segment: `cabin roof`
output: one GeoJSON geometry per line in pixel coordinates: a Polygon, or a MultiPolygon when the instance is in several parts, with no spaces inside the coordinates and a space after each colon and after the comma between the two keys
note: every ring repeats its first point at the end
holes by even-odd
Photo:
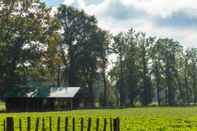
{"type": "Polygon", "coordinates": [[[67,87],[65,88],[64,86],[63,88],[51,89],[50,93],[48,97],[60,97],[71,98],[75,97],[76,93],[77,94],[80,89],[80,87],[67,87]]]}
{"type": "MultiPolygon", "coordinates": [[[[79,92],[80,88],[81,87],[55,87],[48,89],[36,90],[27,94],[26,96],[22,96],[22,98],[74,98],[77,93],[79,92]]],[[[7,97],[3,97],[6,98],[20,98],[20,96],[5,96],[7,97]]]]}

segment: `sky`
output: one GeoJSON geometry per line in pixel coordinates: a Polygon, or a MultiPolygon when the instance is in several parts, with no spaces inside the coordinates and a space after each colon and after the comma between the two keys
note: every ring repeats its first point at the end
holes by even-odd
{"type": "Polygon", "coordinates": [[[60,4],[65,4],[79,9],[83,9],[88,15],[93,15],[97,18],[98,22],[98,26],[105,30],[107,30],[115,34],[119,32],[125,32],[129,30],[127,29],[133,28],[139,32],[144,32],[151,36],[155,36],[165,38],[165,37],[172,38],[180,42],[183,46],[188,47],[197,47],[197,0],[45,0],[46,3],[54,8],[55,8],[60,4]]]}

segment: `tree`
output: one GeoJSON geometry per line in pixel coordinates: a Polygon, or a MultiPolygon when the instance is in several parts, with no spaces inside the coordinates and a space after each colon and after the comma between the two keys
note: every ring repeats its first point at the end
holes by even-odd
{"type": "MultiPolygon", "coordinates": [[[[26,85],[29,78],[37,78],[38,76],[34,77],[35,74],[39,72],[42,67],[43,66],[39,64],[44,51],[44,47],[46,40],[46,36],[45,34],[47,30],[47,21],[49,14],[49,10],[44,4],[37,1],[33,7],[33,3],[27,8],[29,9],[23,8],[19,8],[15,5],[7,17],[1,17],[0,20],[0,48],[1,56],[0,54],[1,60],[0,67],[1,73],[0,78],[3,82],[4,80],[4,84],[1,88],[1,95],[5,96],[9,94],[10,95],[23,96],[27,93],[32,90],[32,87],[26,85]],[[35,9],[37,11],[31,11],[35,9]]],[[[16,1],[14,3],[19,6],[19,3],[17,4],[16,3],[21,1],[16,1]]]]}
{"type": "Polygon", "coordinates": [[[152,100],[152,91],[153,91],[151,83],[150,71],[149,66],[151,46],[153,45],[154,40],[155,39],[151,37],[147,38],[146,39],[146,35],[143,33],[138,33],[136,36],[138,47],[139,45],[139,56],[140,62],[141,68],[140,66],[140,71],[142,82],[141,86],[142,88],[142,92],[141,97],[143,105],[147,106],[152,100]]]}
{"type": "Polygon", "coordinates": [[[68,7],[64,5],[62,5],[58,8],[58,12],[56,16],[60,22],[62,28],[62,32],[61,34],[62,38],[62,42],[60,43],[60,47],[61,57],[65,67],[67,67],[68,75],[68,85],[71,86],[75,86],[88,87],[89,93],[91,97],[91,101],[92,105],[94,103],[94,99],[93,84],[96,78],[98,60],[104,57],[102,51],[103,53],[103,43],[105,39],[103,33],[97,26],[97,22],[94,16],[89,16],[82,11],[77,10],[72,7],[68,7]]]}
{"type": "Polygon", "coordinates": [[[187,98],[188,102],[192,102],[188,100],[194,99],[193,100],[193,103],[196,104],[197,100],[197,94],[196,96],[197,90],[197,86],[196,81],[197,75],[196,77],[197,65],[196,67],[197,59],[197,49],[195,48],[190,48],[192,49],[188,49],[186,50],[187,62],[187,67],[186,67],[187,69],[186,70],[188,71],[188,75],[186,79],[189,79],[187,88],[188,88],[186,94],[187,92],[187,98]],[[193,96],[193,98],[190,97],[193,96]]]}
{"type": "Polygon", "coordinates": [[[157,42],[162,45],[162,49],[163,49],[161,53],[164,55],[162,57],[164,64],[165,79],[167,87],[166,92],[166,100],[169,105],[175,105],[176,103],[176,93],[177,83],[176,78],[177,74],[176,63],[177,54],[182,50],[182,48],[179,44],[179,43],[171,39],[159,39],[157,42]]]}
{"type": "Polygon", "coordinates": [[[117,63],[119,67],[118,68],[118,73],[119,77],[118,78],[117,85],[120,97],[120,106],[124,106],[126,103],[126,89],[125,85],[124,72],[124,67],[125,67],[124,63],[123,63],[126,51],[126,44],[125,40],[124,35],[123,33],[120,33],[113,38],[114,42],[112,46],[114,53],[118,55],[118,63],[117,63]]]}
{"type": "Polygon", "coordinates": [[[103,79],[103,84],[104,88],[103,95],[104,93],[103,98],[104,96],[103,101],[103,106],[108,106],[109,104],[109,98],[110,90],[109,86],[108,82],[109,83],[106,77],[107,72],[106,71],[107,66],[108,62],[108,59],[107,58],[110,53],[111,53],[109,47],[110,41],[110,37],[109,33],[104,31],[100,30],[99,37],[99,39],[98,39],[102,45],[102,47],[100,51],[99,50],[100,55],[100,59],[98,61],[98,68],[102,69],[101,70],[101,72],[103,79]]]}
{"type": "Polygon", "coordinates": [[[162,58],[162,54],[163,56],[162,51],[163,49],[161,44],[157,42],[157,44],[156,42],[152,48],[151,49],[152,68],[152,75],[153,73],[156,89],[156,94],[158,105],[161,105],[162,99],[161,97],[162,87],[164,87],[164,77],[163,79],[164,73],[164,68],[162,58]]]}
{"type": "Polygon", "coordinates": [[[114,36],[114,42],[112,46],[113,48],[114,53],[118,55],[117,56],[118,59],[116,64],[112,71],[110,73],[111,77],[115,78],[116,82],[116,86],[120,95],[120,104],[121,106],[130,105],[130,104],[133,105],[136,100],[136,98],[139,94],[139,77],[140,79],[139,72],[139,60],[138,62],[139,54],[139,49],[137,45],[137,42],[135,38],[135,31],[132,29],[131,28],[128,32],[123,34],[124,33],[119,34],[116,36],[114,36]]]}
{"type": "Polygon", "coordinates": [[[0,6],[1,4],[0,13],[0,18],[3,19],[3,17],[7,17],[16,10],[16,7],[18,7],[20,3],[21,6],[22,4],[22,8],[26,10],[30,7],[33,2],[35,2],[35,0],[0,0],[0,6]]]}
{"type": "Polygon", "coordinates": [[[135,35],[135,31],[132,29],[130,29],[127,34],[126,36],[127,42],[127,50],[125,60],[126,67],[126,71],[124,72],[126,76],[125,78],[126,84],[127,89],[129,93],[128,96],[130,100],[130,105],[134,106],[134,105],[136,101],[140,91],[139,87],[140,79],[140,70],[139,72],[140,67],[139,54],[140,50],[137,44],[136,38],[135,35]]]}

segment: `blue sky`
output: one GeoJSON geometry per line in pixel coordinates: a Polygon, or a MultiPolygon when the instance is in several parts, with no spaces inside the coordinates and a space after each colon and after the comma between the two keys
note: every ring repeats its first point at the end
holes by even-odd
{"type": "Polygon", "coordinates": [[[47,4],[51,6],[56,7],[60,4],[64,4],[76,7],[76,8],[85,10],[85,12],[96,17],[98,21],[98,25],[102,28],[110,31],[115,34],[121,31],[126,31],[131,27],[138,31],[146,32],[148,35],[152,35],[160,37],[166,37],[173,38],[177,40],[186,47],[197,47],[197,1],[193,0],[45,0],[47,4]]]}

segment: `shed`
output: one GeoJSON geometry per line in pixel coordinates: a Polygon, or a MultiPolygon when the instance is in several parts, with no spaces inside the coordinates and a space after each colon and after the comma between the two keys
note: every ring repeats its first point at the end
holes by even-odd
{"type": "Polygon", "coordinates": [[[51,89],[47,92],[48,91],[44,91],[44,93],[40,93],[40,91],[39,90],[33,91],[35,92],[28,93],[26,97],[7,97],[3,98],[6,104],[6,111],[9,112],[29,112],[46,111],[50,111],[71,110],[76,108],[80,106],[80,104],[79,100],[81,99],[75,96],[79,96],[81,97],[84,95],[78,95],[81,89],[80,87],[56,87],[54,88],[49,88],[51,89]]]}

